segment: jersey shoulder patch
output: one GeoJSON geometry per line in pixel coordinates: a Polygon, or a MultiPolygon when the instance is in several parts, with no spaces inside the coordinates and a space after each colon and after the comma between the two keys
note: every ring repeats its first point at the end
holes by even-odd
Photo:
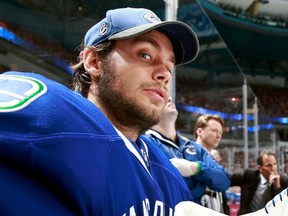
{"type": "Polygon", "coordinates": [[[12,112],[23,109],[34,101],[41,96],[47,92],[47,86],[43,82],[37,79],[29,77],[13,75],[0,75],[0,112],[12,112]]]}

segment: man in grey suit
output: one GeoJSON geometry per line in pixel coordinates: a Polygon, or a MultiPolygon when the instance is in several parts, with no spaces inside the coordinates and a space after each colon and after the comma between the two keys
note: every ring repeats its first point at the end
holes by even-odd
{"type": "Polygon", "coordinates": [[[279,174],[277,162],[276,158],[276,154],[272,151],[268,150],[263,150],[259,155],[257,159],[257,163],[258,169],[256,170],[248,169],[244,171],[244,173],[239,174],[239,173],[231,175],[231,186],[241,186],[241,201],[239,210],[238,215],[253,212],[258,210],[264,207],[266,203],[288,186],[288,178],[279,174]]]}

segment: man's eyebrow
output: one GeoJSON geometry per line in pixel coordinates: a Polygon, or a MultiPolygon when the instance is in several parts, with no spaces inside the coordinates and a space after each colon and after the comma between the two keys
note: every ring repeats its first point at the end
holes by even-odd
{"type": "MultiPolygon", "coordinates": [[[[141,42],[147,42],[149,43],[158,50],[162,49],[161,48],[159,45],[159,43],[155,40],[153,38],[144,36],[142,36],[135,38],[135,41],[138,42],[138,41],[141,42]]],[[[175,64],[176,64],[176,59],[174,55],[170,57],[170,61],[175,64]]]]}

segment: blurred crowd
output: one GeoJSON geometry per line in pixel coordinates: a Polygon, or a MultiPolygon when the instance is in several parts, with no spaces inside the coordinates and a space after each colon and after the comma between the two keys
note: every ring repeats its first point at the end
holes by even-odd
{"type": "Polygon", "coordinates": [[[39,35],[33,34],[20,27],[13,24],[14,23],[9,23],[1,21],[0,24],[3,28],[5,28],[23,39],[31,43],[35,46],[51,54],[59,57],[68,61],[74,60],[72,59],[75,58],[75,53],[74,53],[70,50],[66,50],[63,46],[55,41],[50,40],[50,42],[47,38],[43,38],[43,37],[39,35]]]}
{"type": "MultiPolygon", "coordinates": [[[[242,99],[242,86],[237,86],[239,87],[231,86],[228,82],[227,84],[219,83],[220,84],[214,83],[213,85],[204,83],[200,81],[195,81],[192,77],[187,76],[183,77],[177,77],[177,95],[178,99],[177,103],[200,107],[221,112],[233,114],[237,114],[242,113],[243,108],[242,99]]],[[[252,92],[248,98],[248,108],[252,108],[255,99],[254,96],[256,96],[258,100],[258,109],[264,112],[267,116],[272,117],[288,117],[288,92],[286,87],[272,86],[268,85],[256,84],[249,84],[252,92]]]]}
{"type": "MultiPolygon", "coordinates": [[[[242,97],[241,85],[236,92],[231,90],[236,87],[221,85],[221,87],[217,86],[217,83],[212,85],[207,86],[201,82],[193,80],[193,78],[188,76],[184,77],[177,77],[177,103],[182,103],[188,105],[202,107],[207,109],[219,111],[232,114],[241,113],[243,108],[241,103],[242,97]],[[202,93],[207,91],[206,95],[202,93]],[[211,96],[211,91],[214,94],[211,96]]],[[[288,117],[288,92],[286,88],[264,85],[252,85],[251,87],[255,95],[257,96],[260,106],[263,106],[266,116],[277,117],[288,117]]],[[[73,62],[75,58],[75,52],[64,49],[58,42],[44,40],[41,36],[27,32],[23,29],[10,23],[0,22],[0,26],[1,26],[21,37],[41,49],[46,51],[46,52],[59,57],[69,62],[73,62]]],[[[0,65],[0,72],[9,70],[9,67],[4,65],[0,65]]],[[[253,104],[254,97],[248,99],[248,104],[253,104]]]]}
{"type": "Polygon", "coordinates": [[[218,5],[219,6],[225,11],[225,14],[242,19],[259,24],[266,25],[275,26],[279,27],[284,28],[288,27],[288,20],[280,16],[271,16],[258,14],[256,15],[250,13],[244,10],[240,7],[235,7],[234,5],[221,2],[219,2],[218,5]]]}
{"type": "Polygon", "coordinates": [[[288,93],[287,88],[277,87],[279,86],[259,85],[253,85],[252,88],[255,94],[256,94],[264,108],[265,109],[268,116],[279,117],[287,117],[288,115],[288,93]]]}

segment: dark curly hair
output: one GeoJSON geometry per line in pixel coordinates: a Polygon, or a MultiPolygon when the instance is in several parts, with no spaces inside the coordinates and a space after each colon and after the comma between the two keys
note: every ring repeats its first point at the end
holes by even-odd
{"type": "MultiPolygon", "coordinates": [[[[73,75],[72,90],[76,91],[80,93],[85,97],[87,97],[89,89],[90,86],[92,82],[90,74],[85,70],[82,57],[79,54],[78,60],[79,62],[73,65],[72,64],[73,75]]],[[[105,59],[111,52],[114,48],[114,41],[109,41],[96,45],[97,46],[86,47],[85,49],[90,48],[92,49],[100,55],[105,59]]],[[[80,47],[80,50],[84,50],[84,46],[83,42],[80,47]]]]}

